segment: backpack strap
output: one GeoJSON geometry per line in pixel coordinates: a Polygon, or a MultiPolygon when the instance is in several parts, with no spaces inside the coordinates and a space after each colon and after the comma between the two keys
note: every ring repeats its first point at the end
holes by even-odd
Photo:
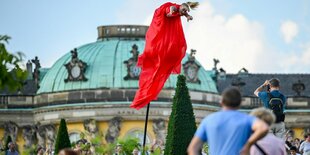
{"type": "Polygon", "coordinates": [[[254,144],[257,148],[263,155],[267,155],[267,153],[256,143],[254,144]]]}
{"type": "Polygon", "coordinates": [[[267,92],[267,94],[269,98],[269,103],[271,99],[275,97],[269,92],[267,92]]]}
{"type": "Polygon", "coordinates": [[[268,101],[268,108],[270,108],[270,102],[273,97],[273,95],[269,92],[267,92],[268,98],[269,98],[268,101]]]}

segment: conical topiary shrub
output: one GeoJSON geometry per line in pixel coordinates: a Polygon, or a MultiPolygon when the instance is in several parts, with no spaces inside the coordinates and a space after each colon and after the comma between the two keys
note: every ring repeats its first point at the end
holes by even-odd
{"type": "Polygon", "coordinates": [[[71,145],[67,129],[66,121],[63,119],[61,119],[58,131],[57,136],[55,147],[55,154],[58,154],[60,150],[67,148],[71,148],[71,145]]]}
{"type": "Polygon", "coordinates": [[[169,119],[168,130],[168,136],[167,134],[165,149],[164,154],[167,155],[186,155],[187,153],[187,148],[196,130],[196,126],[194,114],[192,105],[189,94],[188,89],[186,85],[186,77],[182,75],[179,75],[178,78],[176,90],[175,95],[173,99],[172,111],[169,119]]]}

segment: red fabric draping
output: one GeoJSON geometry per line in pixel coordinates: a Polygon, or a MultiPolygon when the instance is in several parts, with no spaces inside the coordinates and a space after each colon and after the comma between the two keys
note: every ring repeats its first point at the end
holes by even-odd
{"type": "Polygon", "coordinates": [[[133,102],[130,107],[138,110],[157,98],[159,93],[163,87],[170,74],[179,74],[181,70],[181,61],[185,54],[187,46],[183,30],[181,21],[181,17],[177,10],[172,17],[167,17],[167,13],[170,11],[170,7],[174,6],[178,9],[180,5],[168,2],[160,6],[155,12],[150,26],[146,34],[146,43],[145,48],[143,53],[139,56],[137,65],[141,67],[142,69],[139,79],[139,88],[136,94],[133,102]]]}

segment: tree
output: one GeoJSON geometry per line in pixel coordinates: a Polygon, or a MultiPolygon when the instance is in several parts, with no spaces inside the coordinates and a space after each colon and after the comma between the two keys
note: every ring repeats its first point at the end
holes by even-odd
{"type": "Polygon", "coordinates": [[[55,147],[55,154],[58,154],[60,150],[67,148],[71,148],[71,144],[68,133],[67,128],[66,121],[63,119],[61,119],[60,124],[58,131],[57,136],[55,147]]]}
{"type": "Polygon", "coordinates": [[[168,132],[167,139],[166,137],[165,155],[186,155],[187,153],[187,148],[196,130],[196,126],[194,114],[192,105],[189,94],[188,89],[186,85],[186,77],[182,75],[179,75],[178,78],[176,90],[175,95],[173,99],[172,111],[170,117],[169,116],[168,132]]]}
{"type": "Polygon", "coordinates": [[[11,91],[15,91],[22,87],[23,83],[27,76],[27,72],[22,69],[21,70],[20,64],[23,60],[23,55],[21,52],[17,52],[17,54],[12,54],[8,52],[5,46],[5,43],[9,44],[8,43],[8,39],[9,41],[10,37],[5,35],[0,35],[0,90],[7,89],[11,91]]]}

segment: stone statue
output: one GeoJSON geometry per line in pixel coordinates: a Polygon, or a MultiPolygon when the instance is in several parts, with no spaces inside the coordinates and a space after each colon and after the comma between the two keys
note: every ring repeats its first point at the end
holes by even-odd
{"type": "Polygon", "coordinates": [[[195,61],[195,55],[197,51],[198,50],[192,49],[191,50],[189,58],[189,61],[195,61]]]}
{"type": "Polygon", "coordinates": [[[106,142],[110,143],[114,143],[117,138],[118,138],[120,133],[121,125],[122,118],[120,117],[115,117],[109,121],[109,127],[105,137],[106,141],[106,142]]]}
{"type": "Polygon", "coordinates": [[[27,125],[23,127],[22,128],[22,134],[25,144],[24,143],[24,148],[29,149],[34,143],[35,145],[35,138],[36,140],[35,134],[36,136],[35,132],[36,134],[35,126],[27,125]]]}
{"type": "Polygon", "coordinates": [[[132,47],[132,50],[129,52],[132,53],[132,57],[133,61],[137,62],[138,60],[139,53],[138,48],[138,47],[135,43],[132,47]]]}
{"type": "Polygon", "coordinates": [[[14,143],[15,143],[17,139],[18,131],[18,126],[15,122],[9,121],[8,122],[4,122],[4,141],[9,135],[14,143]]]}
{"type": "Polygon", "coordinates": [[[98,133],[99,130],[98,129],[96,120],[92,119],[85,119],[83,125],[84,123],[84,129],[88,132],[86,133],[90,134],[91,138],[95,138],[95,137],[98,133]]]}
{"type": "Polygon", "coordinates": [[[37,56],[35,56],[35,59],[32,59],[31,62],[35,64],[35,67],[33,75],[33,79],[35,80],[35,84],[37,85],[37,88],[39,88],[40,75],[40,71],[39,70],[41,67],[40,62],[37,56]]]}
{"type": "Polygon", "coordinates": [[[43,146],[41,147],[45,147],[49,149],[53,149],[54,144],[56,135],[56,130],[55,126],[51,124],[46,124],[48,125],[37,125],[36,130],[36,136],[38,141],[38,145],[43,146]]]}
{"type": "Polygon", "coordinates": [[[71,49],[71,61],[74,63],[78,62],[79,58],[78,60],[78,55],[77,50],[75,47],[72,51],[71,49]]]}
{"type": "Polygon", "coordinates": [[[160,118],[158,119],[154,119],[153,122],[153,126],[152,124],[154,135],[155,133],[156,139],[157,141],[161,141],[162,143],[162,145],[164,145],[166,134],[166,124],[164,119],[160,118]]]}
{"type": "Polygon", "coordinates": [[[217,70],[217,66],[220,61],[219,60],[214,58],[213,60],[214,62],[214,68],[212,69],[217,70]]]}

